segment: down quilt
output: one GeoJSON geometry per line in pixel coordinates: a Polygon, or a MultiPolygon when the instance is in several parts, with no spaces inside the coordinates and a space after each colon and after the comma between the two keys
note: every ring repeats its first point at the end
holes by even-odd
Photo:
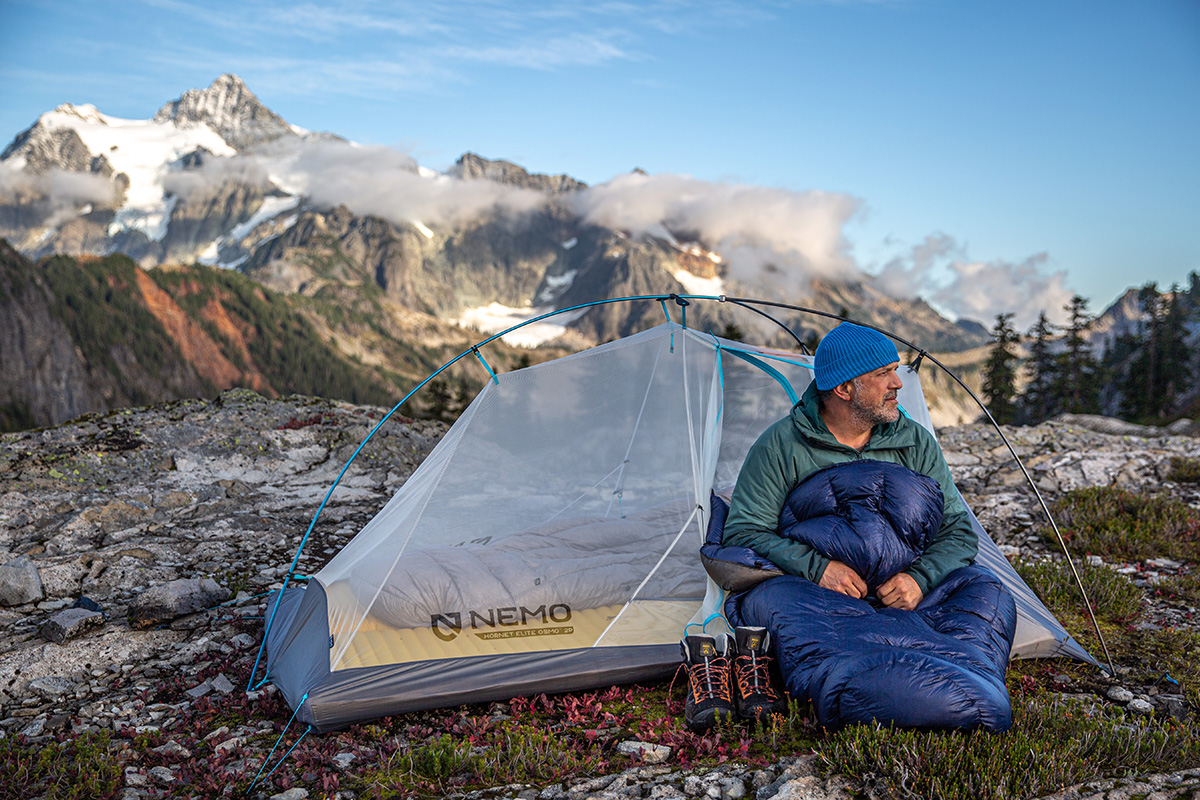
{"type": "MultiPolygon", "coordinates": [[[[771,632],[787,690],[796,699],[811,699],[820,722],[833,730],[849,724],[876,722],[914,728],[1006,730],[1011,726],[1011,707],[1004,678],[1016,624],[1015,604],[1009,592],[989,570],[976,564],[953,571],[911,611],[886,608],[872,595],[876,587],[911,564],[937,531],[941,521],[942,495],[935,481],[898,465],[866,459],[830,467],[811,476],[790,493],[781,516],[780,533],[808,544],[854,568],[867,582],[870,593],[864,601],[828,590],[804,578],[763,569],[765,579],[748,589],[743,570],[741,588],[724,605],[730,624],[764,626],[771,632]]],[[[727,555],[747,566],[744,555],[708,544],[706,565],[727,555]]]]}

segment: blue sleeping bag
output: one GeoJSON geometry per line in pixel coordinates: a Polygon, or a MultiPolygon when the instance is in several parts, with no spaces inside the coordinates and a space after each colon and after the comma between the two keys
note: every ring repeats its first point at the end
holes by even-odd
{"type": "Polygon", "coordinates": [[[792,491],[781,514],[780,534],[806,543],[853,568],[869,585],[865,601],[828,590],[802,577],[781,574],[776,565],[757,566],[736,548],[717,546],[721,530],[710,530],[706,568],[727,558],[745,570],[758,570],[757,581],[741,576],[740,590],[726,601],[725,612],[730,624],[763,626],[770,630],[788,693],[798,699],[812,699],[819,721],[829,729],[873,721],[913,728],[1007,730],[1011,724],[1011,707],[1004,679],[1017,619],[1012,595],[990,571],[976,564],[953,571],[925,596],[915,611],[888,609],[872,596],[877,587],[918,558],[940,527],[943,503],[937,482],[897,464],[862,459],[830,467],[811,476],[792,491]]]}

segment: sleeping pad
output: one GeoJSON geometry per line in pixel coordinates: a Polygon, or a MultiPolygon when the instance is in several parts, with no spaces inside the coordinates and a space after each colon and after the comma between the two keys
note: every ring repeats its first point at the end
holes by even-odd
{"type": "MultiPolygon", "coordinates": [[[[781,514],[779,533],[809,545],[853,568],[868,584],[868,597],[862,600],[828,590],[802,577],[781,574],[773,564],[761,569],[764,580],[729,597],[724,608],[731,626],[764,626],[770,631],[787,690],[795,699],[812,699],[820,723],[831,729],[871,722],[926,729],[981,729],[1001,732],[1011,726],[1011,707],[1004,678],[1016,624],[1015,604],[1009,592],[989,570],[976,564],[954,570],[911,611],[886,608],[873,596],[877,587],[917,559],[940,525],[943,503],[937,482],[897,464],[864,459],[830,467],[813,474],[790,493],[781,514]]],[[[737,548],[720,548],[719,531],[711,531],[705,564],[719,562],[724,554],[754,570],[737,548]]],[[[718,526],[723,515],[712,515],[718,526]]]]}

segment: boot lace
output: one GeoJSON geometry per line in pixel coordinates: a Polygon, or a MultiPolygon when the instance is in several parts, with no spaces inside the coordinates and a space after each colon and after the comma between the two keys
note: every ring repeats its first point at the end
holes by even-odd
{"type": "Polygon", "coordinates": [[[777,700],[778,696],[771,684],[769,673],[769,665],[771,660],[770,656],[760,656],[756,652],[743,655],[737,655],[736,660],[735,677],[741,697],[749,697],[755,694],[765,695],[772,700],[777,700]]]}
{"type": "Polygon", "coordinates": [[[688,673],[692,696],[697,702],[715,697],[719,697],[731,703],[729,672],[729,663],[727,657],[719,656],[704,659],[689,666],[688,673]]]}

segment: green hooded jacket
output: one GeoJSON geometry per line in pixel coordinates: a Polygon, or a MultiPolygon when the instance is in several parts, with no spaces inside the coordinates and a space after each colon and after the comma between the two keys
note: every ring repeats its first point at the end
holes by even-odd
{"type": "Polygon", "coordinates": [[[784,537],[778,531],[780,515],[787,495],[811,474],[826,467],[859,459],[872,459],[896,463],[937,480],[945,497],[942,527],[923,554],[906,570],[925,595],[953,570],[972,563],[979,547],[976,535],[971,526],[966,506],[953,482],[947,464],[933,436],[921,426],[902,415],[896,422],[877,425],[861,453],[837,441],[822,419],[814,381],[789,414],[766,430],[751,448],[739,474],[724,531],[725,545],[748,547],[788,572],[818,583],[831,559],[810,546],[784,537]]]}

